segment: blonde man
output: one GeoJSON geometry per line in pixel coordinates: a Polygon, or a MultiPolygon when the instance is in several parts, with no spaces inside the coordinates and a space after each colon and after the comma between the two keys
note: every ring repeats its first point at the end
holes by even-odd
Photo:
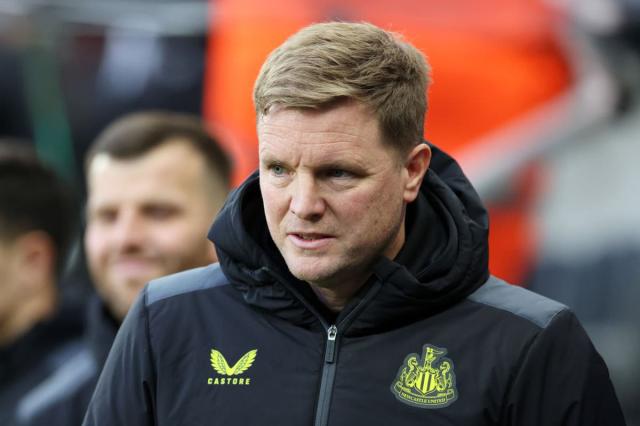
{"type": "Polygon", "coordinates": [[[420,53],[400,37],[367,23],[328,23],[309,26],[295,34],[269,56],[260,73],[254,91],[261,168],[232,195],[209,233],[217,248],[220,264],[152,282],[131,312],[114,346],[86,417],[85,425],[217,424],[224,425],[620,425],[624,423],[605,366],[571,312],[562,305],[491,277],[487,267],[487,214],[472,186],[452,159],[421,140],[429,69],[420,53]]]}

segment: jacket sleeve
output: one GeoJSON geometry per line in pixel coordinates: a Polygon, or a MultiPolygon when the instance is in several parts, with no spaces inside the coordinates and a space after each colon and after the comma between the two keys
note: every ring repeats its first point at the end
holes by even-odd
{"type": "Polygon", "coordinates": [[[532,426],[536,425],[555,426],[625,426],[625,421],[605,364],[571,310],[564,310],[557,314],[551,321],[538,335],[523,358],[518,371],[515,375],[507,397],[504,416],[505,420],[502,424],[512,426],[532,426]]]}
{"type": "Polygon", "coordinates": [[[128,313],[118,333],[101,374],[83,422],[83,426],[148,426],[157,424],[155,420],[155,381],[149,333],[148,315],[145,302],[147,293],[145,288],[128,313]]]}

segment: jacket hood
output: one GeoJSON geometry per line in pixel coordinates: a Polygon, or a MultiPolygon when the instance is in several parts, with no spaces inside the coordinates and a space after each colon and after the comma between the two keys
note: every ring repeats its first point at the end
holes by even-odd
{"type": "MultiPolygon", "coordinates": [[[[338,318],[350,317],[348,334],[378,332],[426,317],[442,310],[467,296],[488,279],[488,215],[476,192],[454,159],[431,144],[432,159],[417,200],[407,206],[405,244],[394,260],[382,257],[377,260],[369,280],[340,314],[338,318]],[[357,315],[348,315],[357,308],[357,315]]],[[[209,232],[209,237],[214,243],[223,272],[234,286],[243,293],[246,302],[300,324],[327,323],[327,311],[317,299],[308,285],[292,276],[268,232],[259,186],[259,176],[256,171],[230,195],[209,232]]]]}

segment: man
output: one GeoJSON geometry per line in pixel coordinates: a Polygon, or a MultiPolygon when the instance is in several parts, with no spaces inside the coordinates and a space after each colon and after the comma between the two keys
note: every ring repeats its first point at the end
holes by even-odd
{"type": "Polygon", "coordinates": [[[254,95],[257,117],[260,168],[227,201],[210,231],[221,264],[182,273],[150,283],[130,312],[110,354],[85,418],[85,425],[171,425],[181,424],[260,425],[620,425],[624,423],[606,368],[572,313],[566,307],[490,276],[487,267],[487,214],[474,190],[452,158],[422,142],[428,69],[422,54],[399,37],[368,24],[330,23],[313,25],[298,32],[270,55],[257,78],[254,95]]]}
{"type": "Polygon", "coordinates": [[[45,378],[58,366],[65,357],[77,350],[77,338],[80,334],[81,322],[74,319],[66,309],[62,309],[59,302],[58,279],[62,272],[66,250],[71,239],[75,214],[71,191],[49,168],[40,163],[34,150],[25,143],[0,141],[0,424],[9,425],[25,408],[23,397],[29,391],[40,386],[45,378]]]}
{"type": "Polygon", "coordinates": [[[197,118],[182,114],[163,112],[145,112],[126,116],[116,121],[101,134],[88,152],[86,164],[88,192],[85,246],[90,273],[99,297],[89,302],[86,349],[68,363],[56,374],[57,392],[42,396],[40,404],[30,414],[24,423],[32,425],[80,425],[90,397],[119,325],[143,285],[151,279],[214,262],[216,258],[213,247],[206,237],[206,231],[227,195],[230,179],[230,164],[218,144],[197,118]]]}

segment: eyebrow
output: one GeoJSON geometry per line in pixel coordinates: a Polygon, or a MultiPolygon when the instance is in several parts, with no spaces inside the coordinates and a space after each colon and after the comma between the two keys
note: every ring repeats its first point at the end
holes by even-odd
{"type": "Polygon", "coordinates": [[[271,155],[264,155],[259,159],[259,163],[262,165],[268,165],[283,164],[286,162],[281,160],[280,160],[271,155]]]}

